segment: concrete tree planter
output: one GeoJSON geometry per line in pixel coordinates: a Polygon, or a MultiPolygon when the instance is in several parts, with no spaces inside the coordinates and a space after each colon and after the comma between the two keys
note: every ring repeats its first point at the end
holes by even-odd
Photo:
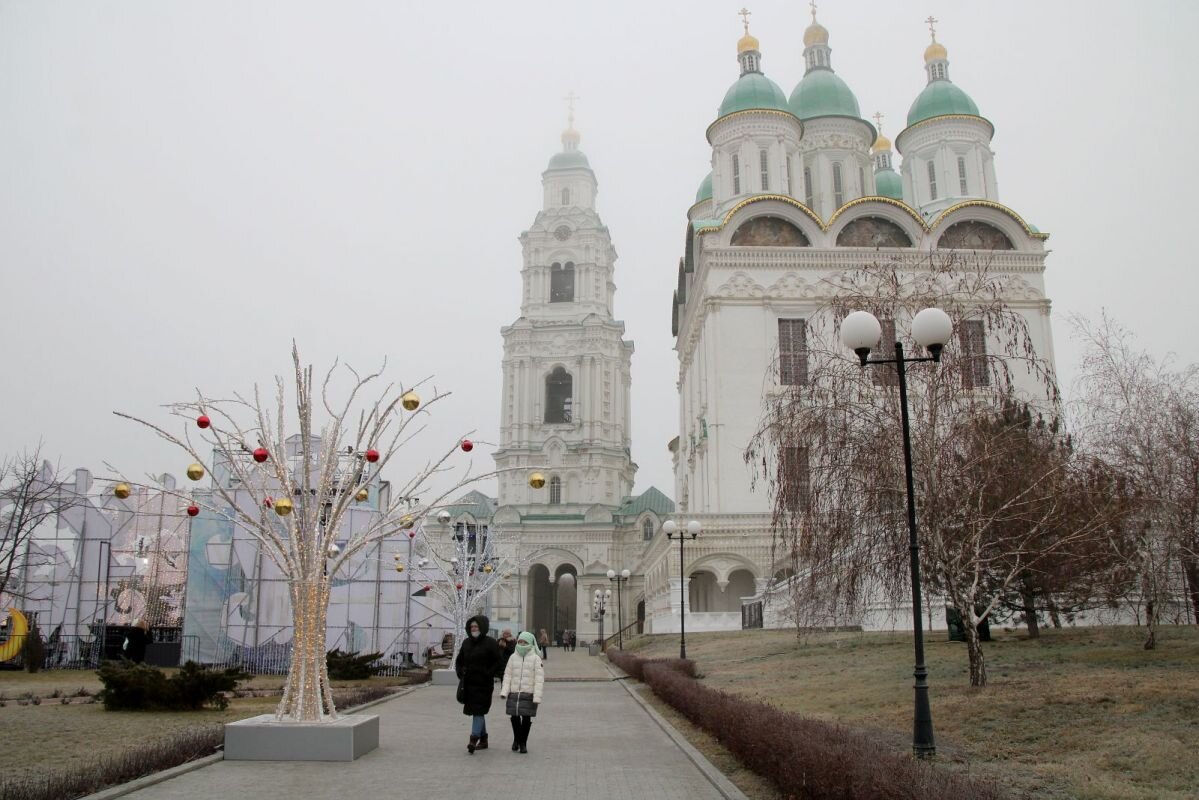
{"type": "Polygon", "coordinates": [[[227,724],[225,728],[224,759],[229,760],[260,761],[352,761],[379,747],[379,716],[372,714],[348,714],[334,720],[311,722],[278,721],[271,713],[227,724]]]}

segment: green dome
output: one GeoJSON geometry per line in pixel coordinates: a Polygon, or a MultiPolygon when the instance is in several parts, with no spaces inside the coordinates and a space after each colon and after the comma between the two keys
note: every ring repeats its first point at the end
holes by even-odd
{"type": "Polygon", "coordinates": [[[558,152],[551,157],[547,169],[551,170],[560,169],[580,168],[591,169],[587,158],[581,151],[575,150],[558,152]]]}
{"type": "Polygon", "coordinates": [[[809,71],[795,88],[790,97],[790,110],[802,120],[828,116],[840,116],[861,118],[858,101],[845,82],[830,69],[814,69],[809,71]]]}
{"type": "Polygon", "coordinates": [[[907,117],[907,125],[910,126],[922,121],[939,116],[957,114],[979,116],[979,110],[977,106],[965,92],[947,80],[938,80],[929,83],[913,102],[907,117]]]}
{"type": "Polygon", "coordinates": [[[701,183],[697,193],[695,202],[697,204],[706,200],[712,199],[713,195],[713,189],[712,187],[713,175],[710,171],[701,183]]]}
{"type": "Polygon", "coordinates": [[[876,185],[876,195],[902,201],[903,199],[902,179],[894,170],[890,169],[879,170],[875,173],[876,185]]]}
{"type": "Polygon", "coordinates": [[[718,118],[740,111],[762,109],[789,111],[786,98],[779,86],[761,73],[751,72],[742,75],[728,91],[719,109],[718,118]]]}

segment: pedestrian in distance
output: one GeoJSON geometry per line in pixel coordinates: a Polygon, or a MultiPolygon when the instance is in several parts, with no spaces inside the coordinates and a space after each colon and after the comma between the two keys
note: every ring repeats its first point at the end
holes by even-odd
{"type": "Polygon", "coordinates": [[[550,640],[546,631],[543,627],[539,632],[537,639],[537,643],[541,650],[542,657],[543,661],[548,659],[548,648],[550,645],[550,640]]]}
{"type": "Polygon", "coordinates": [[[128,632],[123,644],[123,655],[132,662],[139,664],[144,662],[147,646],[154,641],[147,621],[143,618],[137,620],[128,632]]]}
{"type": "Polygon", "coordinates": [[[526,755],[532,719],[536,715],[541,702],[544,679],[544,666],[533,634],[527,631],[520,634],[515,645],[515,653],[509,660],[504,672],[500,695],[505,701],[505,709],[510,718],[513,731],[512,750],[526,755]]]}
{"type": "Polygon", "coordinates": [[[500,671],[496,679],[498,680],[502,677],[503,671],[508,661],[515,651],[516,640],[513,636],[511,629],[504,629],[500,637],[497,641],[497,645],[500,649],[501,661],[500,671]]]}
{"type": "Polygon", "coordinates": [[[455,662],[455,671],[459,681],[457,699],[463,706],[463,713],[473,718],[467,751],[473,755],[477,749],[488,749],[488,735],[485,716],[490,710],[494,688],[494,678],[501,673],[501,659],[499,647],[493,639],[487,636],[489,621],[485,615],[476,615],[467,620],[466,627],[467,637],[462,644],[455,662]]]}

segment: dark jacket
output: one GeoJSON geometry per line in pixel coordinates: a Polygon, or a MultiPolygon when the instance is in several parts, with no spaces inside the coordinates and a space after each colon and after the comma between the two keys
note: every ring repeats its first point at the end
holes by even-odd
{"type": "Polygon", "coordinates": [[[463,713],[467,715],[479,715],[488,713],[491,708],[495,677],[502,674],[502,661],[499,648],[494,639],[487,636],[489,621],[486,616],[478,615],[466,620],[466,637],[455,661],[455,673],[464,684],[465,698],[463,713]],[[471,622],[479,623],[480,635],[477,639],[472,639],[469,634],[471,622]]]}
{"type": "Polygon", "coordinates": [[[153,641],[151,633],[147,630],[135,626],[129,629],[124,646],[124,656],[134,663],[142,663],[145,658],[147,645],[153,641]]]}
{"type": "Polygon", "coordinates": [[[499,675],[502,676],[508,660],[513,656],[516,640],[512,639],[507,640],[497,639],[497,643],[500,653],[499,675]]]}

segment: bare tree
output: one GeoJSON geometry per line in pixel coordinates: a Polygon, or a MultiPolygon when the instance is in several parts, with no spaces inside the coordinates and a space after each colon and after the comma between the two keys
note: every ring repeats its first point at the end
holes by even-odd
{"type": "Polygon", "coordinates": [[[1171,356],[1159,358],[1139,348],[1131,331],[1105,314],[1096,322],[1077,316],[1071,319],[1075,335],[1086,346],[1077,385],[1077,408],[1082,444],[1128,476],[1143,502],[1136,546],[1128,551],[1129,566],[1138,576],[1139,597],[1147,627],[1146,650],[1155,647],[1159,622],[1180,589],[1175,570],[1181,569],[1193,617],[1199,620],[1199,369],[1195,364],[1176,369],[1171,356]]]}
{"type": "Polygon", "coordinates": [[[445,491],[434,490],[433,478],[450,469],[449,459],[459,450],[459,441],[402,483],[368,523],[354,530],[340,548],[334,540],[345,535],[341,522],[349,507],[362,500],[375,475],[398,460],[399,452],[421,428],[413,423],[444,395],[436,392],[424,404],[413,389],[386,384],[372,400],[361,397],[381,379],[381,371],[367,375],[334,365],[319,386],[314,384],[312,367],[303,365],[293,344],[294,406],[290,411],[298,427],[299,438],[287,436],[289,411],[285,379],[276,377],[275,401],[268,405],[256,389],[252,397],[214,398],[198,392],[196,401],[170,405],[171,412],[185,421],[178,433],[118,411],[118,415],[141,423],[186,452],[195,463],[188,470],[193,480],[212,473],[213,513],[225,515],[260,543],[263,553],[277,565],[289,582],[294,631],[290,670],[276,717],[304,723],[337,717],[326,666],[326,617],[332,579],[351,557],[385,538],[406,532],[450,495],[494,472],[457,478],[437,477],[445,491]],[[341,400],[334,401],[330,384],[347,372],[350,386],[341,400]],[[238,490],[252,498],[252,506],[238,502],[238,490]],[[413,504],[413,497],[433,493],[431,501],[413,504]]]}
{"type": "Polygon", "coordinates": [[[56,515],[74,502],[74,493],[64,491],[59,471],[42,457],[42,447],[40,443],[36,447],[5,459],[0,465],[0,597],[25,598],[28,590],[24,578],[28,570],[45,565],[46,554],[34,545],[40,528],[56,519],[56,515]]]}
{"type": "Polygon", "coordinates": [[[864,602],[885,601],[900,606],[910,587],[899,399],[892,367],[861,368],[838,343],[839,322],[851,310],[866,309],[884,322],[883,357],[890,354],[907,321],[921,308],[934,306],[949,313],[956,335],[945,347],[940,364],[913,368],[907,373],[922,561],[929,586],[941,591],[965,621],[972,685],[986,685],[986,669],[975,625],[993,610],[1005,588],[1065,540],[1098,534],[1104,509],[1096,508],[1091,522],[1046,548],[1046,529],[1062,519],[1069,476],[1067,458],[1038,464],[1032,474],[1000,491],[997,470],[1010,469],[1017,442],[1001,419],[1004,403],[1025,402],[1050,419],[1058,417],[1058,396],[1051,366],[1037,351],[1024,316],[1005,302],[1009,277],[995,273],[978,257],[947,253],[928,256],[919,263],[900,258],[844,274],[829,282],[827,304],[808,318],[807,355],[803,381],[768,399],[763,421],[746,454],[768,480],[775,500],[776,551],[793,556],[798,564],[795,605],[800,611],[820,598],[837,613],[860,611],[864,602]]]}

